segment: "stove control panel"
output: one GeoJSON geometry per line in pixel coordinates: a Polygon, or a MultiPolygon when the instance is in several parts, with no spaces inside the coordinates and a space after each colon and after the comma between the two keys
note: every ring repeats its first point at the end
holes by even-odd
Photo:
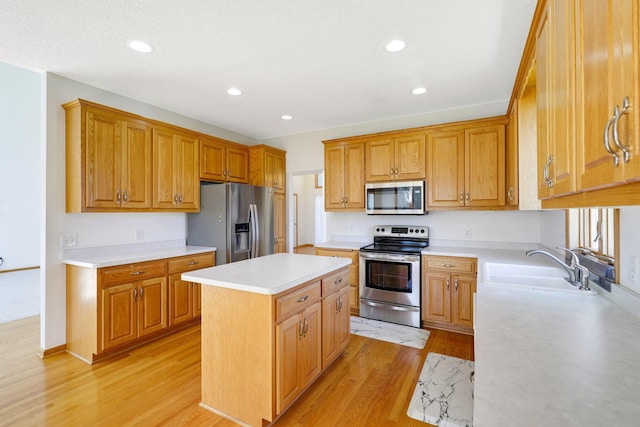
{"type": "Polygon", "coordinates": [[[385,225],[381,226],[374,226],[374,236],[387,236],[400,237],[429,238],[429,228],[426,226],[400,226],[385,225]]]}

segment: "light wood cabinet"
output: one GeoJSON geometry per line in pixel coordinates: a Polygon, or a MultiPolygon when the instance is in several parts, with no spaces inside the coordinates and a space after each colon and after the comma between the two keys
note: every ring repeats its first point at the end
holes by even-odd
{"type": "Polygon", "coordinates": [[[279,253],[286,252],[286,199],[285,194],[279,193],[274,193],[274,236],[275,240],[274,245],[274,253],[279,253]]]}
{"type": "Polygon", "coordinates": [[[276,325],[276,412],[280,413],[294,401],[299,395],[322,371],[322,359],[321,355],[322,339],[321,305],[318,300],[311,306],[276,325]]]}
{"type": "Polygon", "coordinates": [[[400,136],[387,135],[384,139],[370,140],[365,143],[366,182],[398,180],[425,180],[425,135],[421,134],[400,136]]]}
{"type": "Polygon", "coordinates": [[[196,136],[172,128],[156,127],[153,131],[153,208],[186,212],[195,212],[199,210],[200,187],[199,180],[199,145],[196,136]]]}
{"type": "Polygon", "coordinates": [[[324,142],[324,159],[325,170],[324,174],[325,198],[325,211],[364,211],[365,203],[364,178],[365,162],[365,146],[363,142],[348,143],[344,142],[324,142]]]}
{"type": "Polygon", "coordinates": [[[519,163],[518,118],[518,103],[515,102],[509,116],[509,121],[506,130],[506,139],[505,160],[506,164],[505,183],[506,194],[505,205],[511,207],[517,207],[519,204],[519,163]]]}
{"type": "Polygon", "coordinates": [[[152,193],[152,149],[150,129],[146,123],[134,116],[82,100],[77,100],[63,105],[66,112],[66,212],[113,212],[124,209],[129,210],[144,210],[151,207],[152,193]]]}
{"type": "Polygon", "coordinates": [[[450,128],[445,127],[427,134],[428,188],[428,208],[495,207],[505,207],[505,129],[504,120],[500,119],[499,123],[483,126],[479,124],[472,127],[457,126],[450,128]]]}
{"type": "Polygon", "coordinates": [[[536,57],[536,71],[538,163],[538,195],[539,199],[575,192],[574,156],[575,148],[575,79],[574,12],[572,0],[561,0],[547,3],[537,30],[536,57]]]}
{"type": "Polygon", "coordinates": [[[169,281],[168,293],[169,325],[174,325],[188,321],[201,315],[201,285],[196,283],[188,282],[181,279],[181,274],[185,272],[203,268],[210,267],[215,265],[215,258],[212,253],[176,258],[168,261],[169,281]]]}
{"type": "Polygon", "coordinates": [[[335,314],[336,308],[347,307],[349,270],[345,267],[330,273],[322,275],[279,294],[268,295],[212,286],[202,286],[203,309],[202,317],[202,402],[207,407],[223,412],[247,425],[262,426],[271,423],[290,406],[304,391],[342,352],[349,335],[348,310],[344,309],[335,314]],[[333,349],[324,356],[323,349],[333,349]]]}
{"type": "Polygon", "coordinates": [[[266,145],[249,146],[249,184],[273,188],[275,193],[285,193],[286,175],[286,152],[266,145]]]}
{"type": "MultiPolygon", "coordinates": [[[[168,334],[180,327],[191,324],[185,321],[179,325],[169,321],[169,303],[171,299],[169,292],[169,284],[179,271],[185,271],[214,265],[214,252],[197,255],[156,260],[102,268],[94,268],[66,265],[66,350],[89,364],[132,347],[168,334]]],[[[189,288],[194,293],[191,297],[192,319],[195,323],[200,299],[199,289],[189,288]]]]}
{"type": "Polygon", "coordinates": [[[423,279],[422,292],[422,319],[424,326],[473,334],[473,296],[476,290],[477,276],[477,260],[470,258],[460,258],[433,256],[422,256],[422,275],[423,279]]]}
{"type": "Polygon", "coordinates": [[[247,147],[241,145],[228,142],[217,138],[205,137],[200,137],[200,179],[204,181],[249,183],[249,152],[247,147]]]}
{"type": "Polygon", "coordinates": [[[577,15],[576,38],[578,53],[576,64],[578,76],[578,122],[577,168],[579,190],[590,190],[640,179],[640,143],[639,122],[640,82],[638,75],[640,68],[639,22],[640,6],[637,1],[606,1],[596,2],[576,0],[577,15]]]}
{"type": "Polygon", "coordinates": [[[315,254],[321,256],[341,257],[350,259],[353,262],[349,266],[349,298],[351,314],[358,316],[359,314],[359,250],[325,248],[317,247],[315,249],[315,254]]]}

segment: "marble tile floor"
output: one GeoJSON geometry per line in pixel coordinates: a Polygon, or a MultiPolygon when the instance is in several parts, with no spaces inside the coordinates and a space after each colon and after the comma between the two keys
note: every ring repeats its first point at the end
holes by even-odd
{"type": "Polygon", "coordinates": [[[473,384],[474,362],[467,360],[435,353],[428,353],[406,415],[412,418],[441,427],[470,427],[473,423],[473,384]]]}
{"type": "Polygon", "coordinates": [[[40,314],[40,269],[31,269],[4,273],[0,273],[0,324],[38,315],[40,314]]]}
{"type": "Polygon", "coordinates": [[[350,332],[354,334],[416,348],[421,350],[425,345],[429,336],[429,331],[422,329],[385,322],[353,316],[351,316],[351,321],[350,332]]]}

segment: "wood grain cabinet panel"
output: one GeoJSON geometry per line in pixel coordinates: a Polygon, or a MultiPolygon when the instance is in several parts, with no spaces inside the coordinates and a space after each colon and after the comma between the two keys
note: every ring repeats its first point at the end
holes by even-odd
{"type": "Polygon", "coordinates": [[[502,120],[472,125],[461,125],[443,128],[427,135],[428,193],[428,208],[451,208],[482,207],[497,208],[505,206],[505,126],[502,120]]]}
{"type": "Polygon", "coordinates": [[[171,326],[190,321],[201,314],[201,285],[197,283],[188,282],[181,279],[182,273],[198,269],[210,267],[215,265],[215,256],[211,253],[197,255],[180,257],[169,260],[168,265],[169,276],[168,299],[169,325],[171,326]]]}
{"type": "Polygon", "coordinates": [[[153,129],[153,208],[187,212],[195,212],[199,210],[200,185],[199,180],[199,146],[198,139],[193,135],[181,132],[171,128],[158,127],[153,129]]]}
{"type": "Polygon", "coordinates": [[[365,146],[366,182],[371,182],[397,180],[421,180],[425,179],[425,169],[426,165],[425,160],[426,151],[425,146],[425,134],[416,134],[418,135],[400,136],[394,137],[390,135],[384,139],[372,140],[367,141],[365,146]]]}
{"type": "Polygon", "coordinates": [[[247,148],[239,145],[215,138],[208,138],[200,137],[200,179],[204,181],[248,183],[249,177],[249,153],[247,148]]]}
{"type": "Polygon", "coordinates": [[[66,113],[66,212],[115,212],[123,209],[130,210],[145,210],[151,208],[152,198],[152,149],[150,128],[144,121],[134,116],[82,100],[77,100],[63,105],[66,113]]]}
{"type": "Polygon", "coordinates": [[[477,282],[477,260],[473,258],[430,256],[422,256],[422,321],[425,326],[455,331],[469,334],[473,334],[473,300],[477,282]]]}
{"type": "Polygon", "coordinates": [[[349,143],[325,143],[324,151],[325,163],[325,211],[364,211],[365,203],[364,179],[365,163],[365,146],[363,142],[349,143]]]}
{"type": "Polygon", "coordinates": [[[286,181],[286,152],[266,145],[257,145],[248,147],[249,153],[249,184],[274,188],[275,193],[285,193],[286,181]]]}

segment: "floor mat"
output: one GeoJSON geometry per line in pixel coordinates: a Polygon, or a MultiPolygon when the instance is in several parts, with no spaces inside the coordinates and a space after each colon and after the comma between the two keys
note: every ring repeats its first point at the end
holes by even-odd
{"type": "Polygon", "coordinates": [[[412,347],[422,349],[425,345],[429,336],[429,331],[422,329],[391,323],[351,316],[351,333],[371,338],[412,347]]]}
{"type": "Polygon", "coordinates": [[[412,418],[441,427],[459,427],[472,426],[473,420],[473,386],[474,362],[467,360],[435,353],[428,353],[406,415],[412,418]]]}

